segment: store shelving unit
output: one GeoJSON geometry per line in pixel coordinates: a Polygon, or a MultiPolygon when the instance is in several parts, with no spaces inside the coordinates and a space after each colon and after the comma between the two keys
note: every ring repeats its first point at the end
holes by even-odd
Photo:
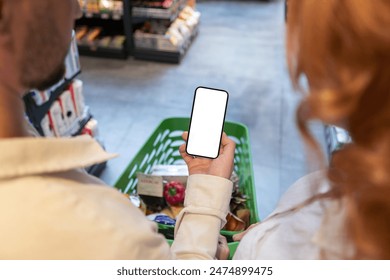
{"type": "MultiPolygon", "coordinates": [[[[73,39],[69,53],[66,60],[67,72],[65,76],[58,84],[47,90],[45,92],[44,96],[48,97],[48,99],[37,103],[36,96],[37,92],[31,91],[24,95],[25,110],[27,118],[41,136],[46,137],[45,132],[42,126],[43,119],[47,116],[55,102],[60,99],[63,93],[69,89],[81,72],[78,57],[78,51],[74,40],[73,39]],[[72,71],[68,72],[70,68],[72,71]]],[[[62,135],[56,137],[74,137],[82,134],[84,129],[93,117],[88,106],[85,106],[82,113],[75,118],[73,122],[62,135]]],[[[106,166],[106,162],[85,168],[87,172],[96,176],[99,176],[106,166]]],[[[105,146],[96,138],[103,148],[105,146]]]]}
{"type": "Polygon", "coordinates": [[[83,16],[75,22],[75,26],[76,30],[81,27],[87,27],[90,29],[97,28],[101,28],[101,34],[98,36],[106,37],[123,36],[124,40],[119,46],[111,47],[113,46],[104,46],[100,45],[96,42],[80,41],[78,43],[79,51],[81,55],[105,58],[126,59],[131,54],[133,46],[132,41],[132,30],[130,0],[122,0],[116,2],[122,2],[122,9],[113,11],[107,10],[96,10],[97,8],[89,10],[81,3],[83,11],[83,16]]]}
{"type": "MultiPolygon", "coordinates": [[[[180,46],[175,47],[170,42],[166,35],[148,34],[140,34],[134,33],[133,39],[134,45],[133,56],[138,59],[174,63],[179,63],[186,53],[198,33],[198,24],[191,31],[191,33],[180,46]]],[[[171,5],[168,9],[155,8],[137,7],[135,3],[132,4],[132,19],[133,23],[136,23],[156,20],[168,22],[167,26],[171,24],[176,20],[180,13],[187,4],[188,0],[173,0],[171,5]]]]}
{"type": "MultiPolygon", "coordinates": [[[[70,85],[73,81],[82,71],[79,71],[70,78],[64,78],[62,82],[58,85],[54,86],[53,88],[49,89],[50,94],[50,98],[46,102],[41,105],[37,105],[35,101],[31,92],[25,95],[24,98],[26,113],[30,121],[33,125],[40,135],[44,136],[43,130],[41,126],[41,122],[50,109],[53,104],[60,96],[70,85]]],[[[84,119],[80,119],[80,123],[84,125],[80,125],[81,129],[91,117],[89,113],[84,119]]],[[[78,129],[74,134],[77,134],[78,129]]]]}
{"type": "Polygon", "coordinates": [[[76,21],[76,27],[79,31],[83,28],[88,31],[77,33],[81,35],[78,44],[80,54],[90,56],[108,58],[126,59],[130,55],[137,59],[157,61],[175,63],[179,63],[187,51],[192,42],[198,33],[198,25],[193,28],[190,35],[186,37],[185,42],[181,42],[178,46],[172,45],[169,41],[168,36],[161,34],[137,33],[136,30],[140,28],[145,22],[152,21],[159,21],[164,25],[168,26],[178,18],[179,14],[189,1],[187,0],[172,0],[171,4],[166,8],[156,7],[149,7],[144,1],[124,0],[120,1],[123,8],[121,11],[109,9],[105,10],[100,6],[96,6],[98,1],[90,1],[80,0],[83,8],[83,17],[76,21]],[[101,40],[104,38],[113,38],[116,36],[123,36],[124,40],[123,44],[119,48],[117,44],[114,48],[107,46],[107,41],[101,40]],[[98,29],[96,39],[89,31],[93,31],[93,29],[98,29]],[[88,40],[89,36],[97,40],[88,40]],[[89,4],[93,6],[87,6],[90,2],[96,4],[89,4]]]}

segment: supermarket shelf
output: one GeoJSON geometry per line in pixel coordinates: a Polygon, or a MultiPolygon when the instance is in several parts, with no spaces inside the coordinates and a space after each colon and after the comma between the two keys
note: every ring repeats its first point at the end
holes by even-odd
{"type": "Polygon", "coordinates": [[[189,40],[181,50],[175,52],[152,49],[135,48],[133,52],[133,54],[135,59],[152,61],[172,63],[178,64],[185,55],[192,44],[194,40],[198,34],[199,30],[198,25],[194,30],[189,40]]]}
{"type": "Polygon", "coordinates": [[[156,50],[135,48],[133,53],[135,59],[144,60],[163,62],[174,63],[180,63],[181,60],[183,56],[183,54],[179,52],[172,52],[160,51],[156,50]]]}
{"type": "Polygon", "coordinates": [[[83,116],[78,118],[78,119],[75,123],[69,130],[67,134],[63,135],[64,136],[73,136],[73,137],[81,134],[82,131],[88,122],[92,119],[92,115],[88,106],[86,106],[83,116]]]}
{"type": "Polygon", "coordinates": [[[173,20],[177,18],[179,12],[182,5],[183,0],[175,0],[169,8],[159,8],[141,7],[133,6],[132,9],[132,16],[133,18],[137,18],[160,19],[165,19],[173,21],[173,20]]]}
{"type": "Polygon", "coordinates": [[[78,47],[80,55],[96,57],[103,58],[125,59],[126,59],[128,55],[126,50],[124,48],[120,49],[108,48],[103,48],[99,47],[95,49],[90,48],[92,47],[82,45],[78,45],[78,47]]]}
{"type": "Polygon", "coordinates": [[[120,10],[93,10],[83,9],[83,17],[82,17],[76,21],[76,27],[87,25],[88,28],[96,27],[100,27],[103,29],[102,36],[111,36],[120,35],[125,36],[126,40],[121,49],[109,48],[100,47],[96,48],[81,44],[78,45],[80,55],[102,58],[121,59],[127,59],[128,55],[131,54],[132,48],[132,29],[130,15],[131,8],[130,1],[132,0],[123,0],[123,10],[119,11],[120,10]]]}
{"type": "MultiPolygon", "coordinates": [[[[91,116],[90,110],[88,106],[86,106],[82,116],[78,117],[77,118],[74,122],[67,130],[67,131],[63,133],[60,137],[72,137],[80,135],[82,131],[88,122],[92,119],[92,114],[91,116]]],[[[44,136],[43,133],[42,136],[44,136]]]]}
{"type": "Polygon", "coordinates": [[[115,20],[119,21],[122,20],[123,16],[122,14],[106,13],[99,13],[83,12],[83,17],[88,19],[89,18],[109,20],[115,20]]]}
{"type": "Polygon", "coordinates": [[[64,79],[63,83],[61,84],[51,91],[49,100],[43,104],[38,107],[30,94],[27,94],[23,97],[26,109],[26,113],[32,123],[36,128],[41,135],[43,135],[43,131],[40,127],[40,123],[52,105],[58,98],[70,85],[73,81],[82,71],[78,71],[74,76],[69,79],[64,79]]]}

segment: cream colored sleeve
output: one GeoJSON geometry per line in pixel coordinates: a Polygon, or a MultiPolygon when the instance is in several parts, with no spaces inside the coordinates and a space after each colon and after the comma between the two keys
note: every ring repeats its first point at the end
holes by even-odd
{"type": "Polygon", "coordinates": [[[229,210],[229,206],[233,185],[231,181],[223,178],[209,175],[202,175],[198,174],[189,176],[187,184],[184,208],[177,219],[175,229],[175,238],[171,248],[171,251],[176,259],[214,259],[217,247],[219,232],[226,222],[226,216],[229,210]]]}

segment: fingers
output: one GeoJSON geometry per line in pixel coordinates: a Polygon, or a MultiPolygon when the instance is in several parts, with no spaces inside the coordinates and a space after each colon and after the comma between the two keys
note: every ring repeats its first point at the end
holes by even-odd
{"type": "Polygon", "coordinates": [[[184,131],[182,135],[182,139],[185,141],[187,141],[188,137],[188,131],[184,131]]]}
{"type": "MultiPolygon", "coordinates": [[[[186,149],[186,142],[179,147],[179,151],[182,157],[186,163],[187,164],[189,163],[192,158],[191,156],[187,154],[186,149]]],[[[184,131],[182,135],[182,139],[187,142],[188,136],[188,131],[184,131]]]]}
{"type": "Polygon", "coordinates": [[[259,222],[254,224],[253,224],[249,226],[246,230],[240,233],[233,235],[233,240],[235,241],[239,241],[253,228],[259,224],[261,223],[259,222]]]}
{"type": "Polygon", "coordinates": [[[192,157],[187,154],[186,149],[186,143],[182,144],[179,148],[179,151],[182,157],[186,163],[187,164],[189,163],[192,158],[192,157]]]}
{"type": "MultiPolygon", "coordinates": [[[[233,140],[229,138],[225,132],[223,132],[221,142],[220,155],[221,153],[229,155],[233,160],[234,156],[234,155],[236,144],[233,140]]],[[[180,148],[180,152],[183,158],[184,158],[185,155],[187,155],[185,149],[185,144],[183,144],[180,148]]],[[[182,135],[182,139],[187,142],[188,138],[188,131],[184,131],[182,135]]]]}
{"type": "Polygon", "coordinates": [[[246,233],[246,231],[243,231],[243,232],[233,235],[233,241],[241,241],[241,240],[244,236],[246,233]]]}
{"type": "Polygon", "coordinates": [[[220,260],[227,260],[229,256],[230,252],[227,241],[226,237],[219,235],[218,240],[217,250],[216,254],[216,258],[220,260]]]}
{"type": "Polygon", "coordinates": [[[224,149],[226,148],[233,149],[234,151],[236,144],[231,138],[229,138],[225,132],[223,132],[222,137],[222,142],[221,140],[222,145],[224,148],[224,149]]]}
{"type": "Polygon", "coordinates": [[[218,243],[223,245],[227,245],[225,246],[229,245],[227,244],[227,240],[226,237],[220,234],[218,238],[218,243]]]}
{"type": "Polygon", "coordinates": [[[229,157],[230,160],[233,160],[234,158],[234,156],[236,144],[233,140],[228,137],[225,132],[224,132],[222,136],[222,141],[223,154],[229,157]]]}

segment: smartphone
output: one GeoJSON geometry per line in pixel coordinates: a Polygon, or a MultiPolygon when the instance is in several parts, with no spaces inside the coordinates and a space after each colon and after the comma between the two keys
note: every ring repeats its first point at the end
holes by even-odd
{"type": "Polygon", "coordinates": [[[186,149],[187,154],[194,156],[209,158],[214,159],[218,157],[219,153],[227,107],[229,93],[223,90],[204,87],[198,87],[195,91],[192,109],[187,142],[186,149]]]}

